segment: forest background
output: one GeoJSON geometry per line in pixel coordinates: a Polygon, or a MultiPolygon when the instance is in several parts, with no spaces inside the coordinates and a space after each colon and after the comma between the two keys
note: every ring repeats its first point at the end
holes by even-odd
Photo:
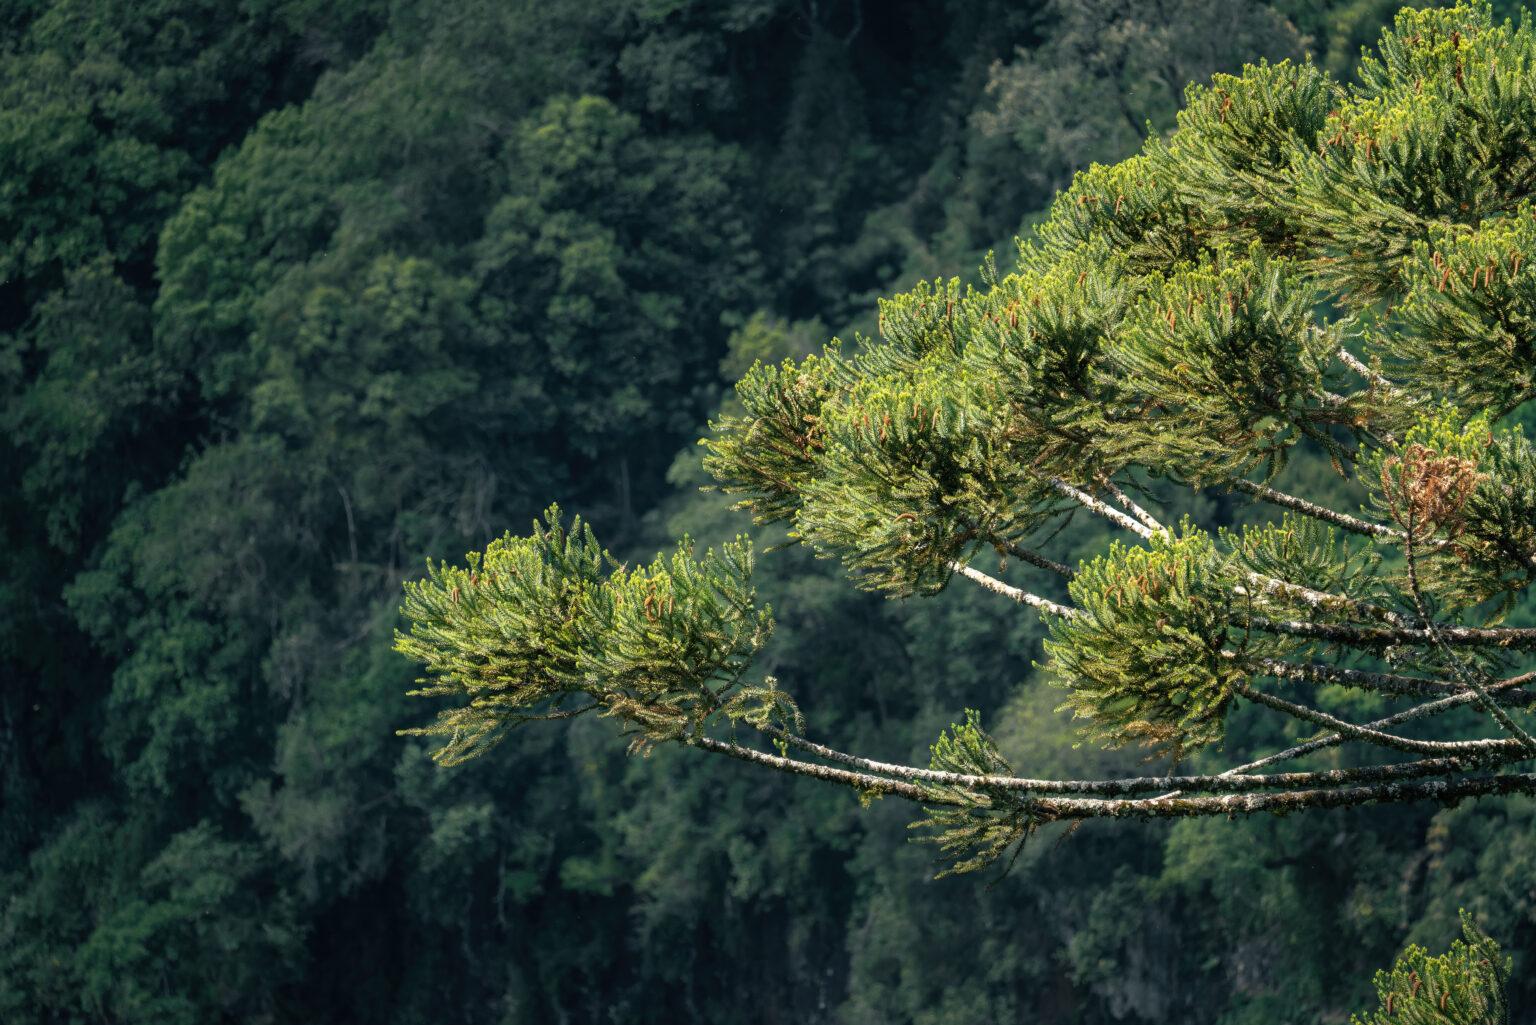
{"type": "MultiPolygon", "coordinates": [[[[932,851],[909,845],[903,810],[678,751],[627,760],[603,720],[523,733],[471,767],[443,771],[396,729],[424,718],[405,696],[416,670],[390,651],[401,580],[529,522],[552,498],[587,517],[619,555],[647,555],[682,531],[710,543],[748,527],[719,495],[704,494],[695,439],[752,360],[805,353],[834,334],[874,331],[874,298],[936,274],[973,279],[987,249],[1006,255],[1076,168],[1127,156],[1151,129],[1170,128],[1185,83],[1260,58],[1312,56],[1341,77],[1398,6],[1377,0],[525,0],[142,0],[0,0],[0,1021],[21,1023],[402,1022],[1289,1023],[1339,1021],[1368,1005],[1370,975],[1411,939],[1443,949],[1466,906],[1516,958],[1515,1007],[1536,1008],[1536,976],[1520,968],[1536,937],[1536,814],[1521,800],[1156,825],[1093,822],[1062,841],[1033,842],[1007,877],[933,879],[932,851]]],[[[836,743],[909,762],[966,706],[994,708],[998,740],[1040,770],[1087,776],[1135,765],[1135,756],[1079,750],[1058,694],[1033,679],[1040,627],[975,595],[886,603],[797,548],[764,559],[758,581],[779,614],[771,666],[836,743]]],[[[1266,720],[1237,719],[1229,751],[1282,738],[1266,720]]],[[[1331,488],[1326,461],[1299,458],[1288,472],[1331,488]]]]}

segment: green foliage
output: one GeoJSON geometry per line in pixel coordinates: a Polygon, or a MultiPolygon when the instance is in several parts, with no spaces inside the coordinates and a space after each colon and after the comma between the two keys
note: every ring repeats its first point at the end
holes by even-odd
{"type": "Polygon", "coordinates": [[[0,1009],[15,1020],[25,1020],[38,1001],[80,1007],[86,1013],[125,1022],[190,1024],[205,1020],[208,1012],[246,1018],[271,1013],[266,985],[295,978],[304,938],[287,897],[268,897],[257,846],[228,839],[206,821],[167,838],[151,836],[144,828],[117,821],[98,805],[78,809],[54,844],[33,857],[34,887],[16,897],[0,918],[0,1009]],[[143,857],[142,869],[130,870],[125,855],[143,857]]]}
{"type": "Polygon", "coordinates": [[[1536,356],[1536,272],[1526,262],[1536,254],[1536,209],[1525,203],[1505,216],[1486,219],[1472,231],[1436,226],[1428,241],[1418,242],[1403,274],[1404,297],[1396,313],[1404,329],[1392,370],[1421,387],[1439,387],[1443,381],[1450,399],[1473,408],[1511,409],[1536,393],[1532,367],[1536,356]]]}
{"type": "Polygon", "coordinates": [[[1233,564],[1246,572],[1286,581],[1321,592],[1333,593],[1352,601],[1385,602],[1391,599],[1379,577],[1381,553],[1370,543],[1350,544],[1341,539],[1340,532],[1314,519],[1288,513],[1279,522],[1245,526],[1239,531],[1222,530],[1219,536],[1224,548],[1230,551],[1233,564]]]}
{"type": "Polygon", "coordinates": [[[991,384],[929,363],[909,376],[867,377],[824,417],[826,451],[803,490],[804,504],[795,517],[796,531],[823,552],[839,555],[861,585],[898,595],[937,591],[950,578],[952,563],[961,559],[999,523],[1013,518],[1016,509],[986,500],[1012,490],[996,478],[999,473],[1018,475],[1008,470],[1006,422],[979,412],[992,405],[975,394],[991,384]]]}
{"type": "Polygon", "coordinates": [[[759,293],[747,222],[737,200],[748,169],[743,152],[702,137],[685,135],[662,140],[645,136],[639,119],[600,97],[556,98],[522,124],[504,149],[507,194],[488,210],[476,267],[485,295],[483,315],[549,368],[551,380],[541,398],[552,405],[575,451],[591,457],[634,430],[690,431],[704,410],[673,410],[657,396],[686,393],[714,370],[694,338],[718,332],[722,311],[745,309],[759,293]]]}
{"type": "MultiPolygon", "coordinates": [[[[1082,452],[1071,453],[1050,404],[1033,401],[1060,370],[1086,381],[1096,343],[1095,316],[1084,295],[1115,297],[1114,272],[1096,272],[1091,282],[1075,266],[1036,276],[1013,275],[986,292],[959,291],[957,283],[924,284],[881,305],[882,338],[846,359],[835,346],[797,364],[756,365],[736,387],[745,415],[717,420],[705,464],[726,491],[749,494],[743,503],[760,521],[791,520],[797,533],[824,553],[840,555],[862,585],[898,595],[938,590],[968,551],[1039,520],[1034,510],[1048,490],[1010,455],[1032,440],[1051,436],[1066,460],[1081,461],[1082,452]],[[977,351],[959,351],[960,337],[976,339],[977,351]]],[[[1077,409],[1082,397],[1068,394],[1056,406],[1077,409]]]]}
{"type": "Polygon", "coordinates": [[[1254,238],[1281,254],[1292,250],[1296,231],[1282,199],[1294,191],[1292,171],[1300,149],[1307,147],[1325,125],[1335,88],[1326,75],[1312,64],[1285,62],[1244,66],[1240,75],[1215,74],[1208,85],[1196,82],[1189,86],[1173,137],[1167,145],[1149,141],[1148,154],[1185,201],[1200,210],[1217,231],[1241,245],[1254,238]]]}
{"type": "Polygon", "coordinates": [[[1378,972],[1374,981],[1381,1007],[1364,1017],[1351,1016],[1353,1025],[1508,1025],[1510,1013],[1506,992],[1512,961],[1503,955],[1496,943],[1478,928],[1469,913],[1461,912],[1463,939],[1453,943],[1445,955],[1432,956],[1421,946],[1411,945],[1389,971],[1378,972]]]}
{"type": "Polygon", "coordinates": [[[834,393],[840,356],[834,347],[821,356],[809,355],[799,364],[787,359],[778,365],[757,361],[738,382],[735,393],[743,409],[743,416],[727,415],[712,423],[705,465],[726,493],[749,493],[740,506],[751,510],[757,523],[768,523],[791,519],[800,507],[799,491],[814,469],[814,449],[823,448],[821,418],[822,407],[834,393]]]}
{"type": "Polygon", "coordinates": [[[1107,553],[1083,564],[1068,588],[1081,615],[1050,618],[1046,669],[1070,692],[1066,706],[1088,722],[1083,732],[1095,741],[1114,746],[1138,742],[1180,758],[1186,751],[1220,740],[1233,685],[1247,676],[1241,663],[1224,655],[1233,603],[1230,578],[1224,573],[1211,537],[1187,526],[1181,535],[1159,534],[1144,548],[1114,544],[1107,553]]]}
{"type": "MultiPolygon", "coordinates": [[[[1357,86],[1339,86],[1308,66],[1258,64],[1189,92],[1190,106],[1170,138],[1119,164],[1082,171],[1020,254],[1019,271],[980,290],[924,286],[881,307],[880,337],[849,359],[803,365],[825,384],[803,407],[784,403],[800,367],[750,374],[740,393],[746,415],[719,425],[709,469],[762,513],[786,520],[821,553],[838,556],[861,582],[896,595],[938,591],[974,552],[1043,533],[1061,514],[1055,476],[1086,489],[1129,466],[1201,486],[1264,468],[1272,479],[1298,442],[1323,450],[1342,477],[1357,464],[1381,511],[1429,551],[1423,579],[1436,601],[1462,610],[1525,586],[1529,553],[1487,549],[1499,528],[1524,537],[1512,516],[1526,499],[1516,459],[1505,457],[1496,477],[1475,459],[1426,445],[1411,424],[1422,403],[1368,375],[1361,389],[1343,352],[1356,337],[1381,367],[1414,366],[1409,377],[1443,400],[1474,388],[1506,405],[1525,390],[1518,348],[1473,324],[1460,330],[1486,339],[1469,346],[1407,302],[1404,314],[1326,319],[1332,302],[1359,309],[1398,291],[1411,240],[1360,212],[1348,195],[1464,244],[1467,228],[1519,201],[1513,187],[1489,185],[1491,199],[1449,207],[1431,196],[1476,179],[1437,157],[1419,167],[1420,147],[1453,145],[1440,120],[1457,113],[1491,127],[1530,77],[1520,70],[1506,83],[1493,56],[1508,50],[1517,70],[1534,34],[1528,23],[1494,28],[1487,9],[1463,5],[1449,11],[1403,14],[1357,86]],[[1479,552],[1453,543],[1474,491],[1489,505],[1479,552]],[[1371,138],[1392,131],[1409,135],[1403,160],[1370,170],[1371,138]],[[743,440],[756,434],[771,442],[760,456],[743,440]],[[1451,372],[1449,353],[1472,366],[1451,372]]],[[[1382,621],[1391,611],[1361,611],[1364,599],[1403,607],[1414,578],[1378,579],[1370,554],[1355,556],[1292,524],[1228,539],[1238,563],[1271,580],[1250,593],[1203,534],[1153,541],[1150,549],[1117,549],[1084,567],[1069,589],[1085,615],[1054,618],[1048,654],[1097,738],[1117,745],[1137,738],[1173,754],[1217,740],[1232,687],[1245,671],[1235,631],[1252,615],[1382,621]],[[1322,602],[1297,577],[1346,588],[1322,602]],[[1284,536],[1320,542],[1316,554],[1302,558],[1284,536]]],[[[1497,146],[1456,143],[1456,159],[1519,180],[1519,128],[1497,146]]],[[[1507,309],[1490,291],[1485,317],[1507,309]]]]}
{"type": "Polygon", "coordinates": [[[1384,516],[1399,525],[1415,546],[1420,575],[1430,590],[1453,607],[1469,608],[1496,596],[1505,598],[1505,608],[1536,576],[1536,540],[1529,527],[1533,510],[1531,484],[1536,481],[1536,454],[1518,426],[1494,432],[1485,413],[1467,419],[1454,406],[1424,412],[1395,445],[1374,452],[1364,467],[1363,479],[1372,503],[1384,516]]]}
{"type": "Polygon", "coordinates": [[[468,696],[470,705],[440,713],[438,723],[427,730],[452,738],[439,757],[451,764],[482,752],[523,719],[522,711],[580,692],[581,674],[579,620],[599,586],[604,555],[591,533],[579,520],[568,531],[561,522],[558,509],[553,506],[527,539],[508,535],[466,558],[467,566],[429,565],[427,579],[407,583],[404,610],[412,632],[397,636],[397,649],[421,662],[432,676],[416,694],[423,696],[468,696]]]}
{"type": "Polygon", "coordinates": [[[1154,282],[1119,327],[1109,354],[1110,372],[1122,384],[1103,430],[1123,447],[1125,460],[1198,482],[1243,474],[1260,462],[1268,462],[1271,477],[1289,447],[1306,438],[1336,453],[1341,451],[1328,430],[1351,415],[1329,397],[1324,385],[1326,367],[1341,344],[1338,325],[1316,330],[1312,310],[1316,295],[1291,261],[1270,258],[1256,245],[1244,258],[1220,254],[1214,262],[1154,282]]]}
{"type": "Polygon", "coordinates": [[[1062,191],[1051,206],[1049,217],[1037,228],[1037,236],[1048,254],[1059,257],[1081,247],[1103,247],[1124,260],[1131,272],[1144,275],[1199,258],[1202,251],[1203,219],[1200,211],[1180,198],[1173,177],[1161,173],[1148,156],[1138,155],[1109,166],[1095,165],[1075,176],[1070,187],[1062,191]]]}
{"type": "MultiPolygon", "coordinates": [[[[953,862],[937,878],[966,873],[989,867],[1014,847],[1016,859],[1024,841],[1039,827],[1026,801],[1011,792],[997,788],[930,783],[922,785],[928,795],[946,803],[924,809],[927,817],[911,824],[911,828],[932,830],[936,835],[914,838],[938,846],[941,856],[953,862]]],[[[981,729],[978,712],[967,709],[964,724],[952,724],[931,747],[930,769],[966,775],[1012,775],[1012,768],[999,752],[995,741],[981,729]]]]}
{"type": "MultiPolygon", "coordinates": [[[[620,720],[638,748],[695,734],[717,710],[771,630],[770,610],[755,607],[751,544],[745,538],[696,559],[686,540],[672,556],[632,570],[618,565],[604,578],[603,563],[612,561],[579,518],[566,529],[555,506],[527,538],[502,537],[480,553],[469,553],[464,566],[430,565],[426,579],[408,583],[402,611],[411,623],[410,633],[397,635],[396,649],[424,665],[430,675],[416,696],[466,698],[467,704],[440,712],[434,724],[401,733],[450,738],[433,756],[447,766],[484,754],[513,728],[535,719],[565,718],[593,710],[620,720]]],[[[755,689],[731,708],[734,716],[766,718],[782,705],[751,708],[746,702],[773,698],[755,689]]]]}
{"type": "Polygon", "coordinates": [[[1107,336],[1123,317],[1142,284],[1127,273],[1123,256],[1099,243],[1088,243],[1051,259],[1043,251],[1023,246],[1020,252],[1020,271],[998,282],[988,293],[972,299],[971,334],[964,351],[966,367],[994,374],[1000,394],[995,400],[1006,407],[1009,440],[1019,458],[1037,472],[1058,473],[1077,480],[1113,456],[1092,427],[1100,405],[1114,395],[1114,385],[1106,379],[1107,336]]]}
{"type": "Polygon", "coordinates": [[[1536,577],[1536,469],[1536,448],[1518,425],[1494,433],[1478,464],[1483,477],[1462,509],[1463,525],[1454,545],[1487,581],[1489,591],[1515,592],[1529,585],[1536,577]]]}
{"type": "Polygon", "coordinates": [[[1404,268],[1413,260],[1414,247],[1437,227],[1464,230],[1488,218],[1513,213],[1530,194],[1532,161],[1536,159],[1532,92],[1528,83],[1536,54],[1536,35],[1528,21],[1495,25],[1488,5],[1466,2],[1447,9],[1403,10],[1382,37],[1378,56],[1362,59],[1359,89],[1348,91],[1317,135],[1318,150],[1301,162],[1296,214],[1308,243],[1315,248],[1314,267],[1321,278],[1357,307],[1402,296],[1404,268]]]}

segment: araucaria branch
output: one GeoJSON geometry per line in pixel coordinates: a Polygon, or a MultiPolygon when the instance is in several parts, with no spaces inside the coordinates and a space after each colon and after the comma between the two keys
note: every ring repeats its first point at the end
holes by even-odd
{"type": "Polygon", "coordinates": [[[991,863],[1044,823],[1092,817],[1169,818],[1536,793],[1528,684],[1536,630],[1511,625],[1536,577],[1536,449],[1510,417],[1536,394],[1536,25],[1495,22],[1484,4],[1402,12],[1349,85],[1306,63],[1259,64],[1190,88],[1175,131],[1122,163],[1082,171],[1019,253],[1014,272],[975,288],[938,280],[880,302],[879,337],[778,365],[755,365],[737,385],[739,410],[713,423],[705,465],[744,509],[844,565],[857,585],[903,599],[973,583],[1045,620],[1044,667],[1091,742],[1211,765],[1239,703],[1292,719],[1309,740],[1232,767],[1165,777],[1071,780],[1020,777],[973,712],[937,739],[926,768],[849,754],[808,738],[799,708],[773,678],[755,681],[750,669],[773,624],[752,587],[753,551],[747,538],[701,556],[689,545],[638,570],[615,565],[585,528],[551,511],[529,538],[509,537],[408,587],[400,650],[427,666],[421,693],[458,700],[423,732],[446,737],[442,761],[470,758],[523,722],[593,712],[616,720],[640,748],[670,743],[925,806],[924,826],[959,871],[991,863]],[[1284,491],[1278,477],[1297,451],[1330,464],[1348,503],[1284,491]],[[1366,723],[1326,706],[1324,686],[1412,704],[1366,723]],[[1249,526],[1218,529],[1176,514],[1178,490],[1196,490],[1249,526]],[[1060,539],[1072,518],[1118,536],[1085,559],[1060,539]],[[1360,754],[1350,763],[1255,775],[1256,770],[1344,746],[1360,754]],[[1479,709],[1483,733],[1447,726],[1455,709],[1479,709]]]}

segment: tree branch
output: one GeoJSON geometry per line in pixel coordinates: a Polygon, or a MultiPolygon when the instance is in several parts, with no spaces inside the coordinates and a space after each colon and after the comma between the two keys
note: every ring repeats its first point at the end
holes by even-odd
{"type": "MultiPolygon", "coordinates": [[[[1027,811],[1040,822],[1097,818],[1153,818],[1227,815],[1355,806],[1372,803],[1429,800],[1445,802],[1471,797],[1536,793],[1536,774],[1517,774],[1448,780],[1413,780],[1413,775],[1460,771],[1466,764],[1452,758],[1439,761],[1326,772],[1286,774],[1286,778],[1311,780],[1334,785],[1311,789],[1236,793],[1217,796],[1184,797],[1176,793],[1152,799],[1041,797],[1027,799],[1027,811]],[[1337,782],[1376,779],[1363,785],[1339,786],[1337,782]]],[[[804,762],[705,737],[691,737],[686,744],[781,771],[878,794],[888,794],[926,805],[958,804],[939,793],[899,780],[804,762]]],[[[1204,777],[1167,777],[1146,781],[1160,787],[1204,777]]],[[[975,777],[975,781],[948,785],[998,786],[995,777],[975,777]]]]}
{"type": "Polygon", "coordinates": [[[1137,520],[1152,531],[1157,532],[1166,529],[1159,521],[1134,501],[1107,476],[1101,474],[1097,479],[1099,484],[1109,492],[1123,508],[1130,512],[1137,520]]]}
{"type": "MultiPolygon", "coordinates": [[[[1255,674],[1280,679],[1305,681],[1311,683],[1335,684],[1397,695],[1425,696],[1462,693],[1464,689],[1460,684],[1449,681],[1343,668],[1319,663],[1298,664],[1264,657],[1254,663],[1255,674]]],[[[1536,703],[1536,693],[1525,691],[1507,691],[1499,694],[1497,698],[1501,704],[1523,706],[1536,703]]],[[[1515,684],[1536,680],[1536,671],[1513,679],[1515,684]]]]}
{"type": "Polygon", "coordinates": [[[1273,633],[1328,641],[1363,649],[1371,649],[1401,644],[1430,645],[1436,643],[1436,634],[1445,643],[1458,646],[1527,649],[1536,648],[1536,628],[1502,628],[1440,627],[1435,632],[1422,628],[1361,627],[1352,625],[1317,623],[1289,620],[1272,620],[1262,617],[1250,617],[1238,624],[1273,633]]]}
{"type": "Polygon", "coordinates": [[[1284,700],[1240,683],[1234,689],[1235,693],[1257,703],[1304,721],[1335,730],[1346,739],[1353,739],[1409,753],[1449,755],[1472,755],[1484,753],[1508,753],[1512,742],[1504,740],[1485,739],[1462,741],[1425,741],[1402,737],[1365,726],[1356,725],[1316,709],[1284,700]]]}
{"type": "Polygon", "coordinates": [[[993,536],[988,538],[999,552],[1016,558],[1031,565],[1070,580],[1076,575],[1075,570],[1068,566],[1050,559],[1040,553],[1003,538],[993,536]]]}
{"type": "Polygon", "coordinates": [[[1036,793],[1131,795],[1177,787],[1187,791],[1217,791],[1240,792],[1278,788],[1296,788],[1430,776],[1468,771],[1490,761],[1485,757],[1468,755],[1430,759],[1392,765],[1251,776],[1227,774],[1141,777],[1100,780],[1060,780],[970,775],[877,761],[846,753],[771,726],[759,727],[764,734],[807,753],[846,766],[909,781],[970,788],[985,788],[1036,793]]]}
{"type": "MultiPolygon", "coordinates": [[[[1365,724],[1366,728],[1381,729],[1442,713],[1477,700],[1475,693],[1464,691],[1458,694],[1422,704],[1365,724]]],[[[1345,738],[1341,733],[1333,733],[1222,772],[1222,776],[1237,775],[1280,762],[1304,756],[1342,743],[1345,738]]],[[[1527,681],[1531,678],[1528,674],[1495,684],[1491,691],[1503,690],[1527,681]]]]}
{"type": "Polygon", "coordinates": [[[1347,350],[1341,347],[1336,352],[1336,356],[1347,366],[1363,377],[1373,386],[1394,394],[1398,393],[1399,389],[1383,376],[1374,370],[1347,350]]]}
{"type": "Polygon", "coordinates": [[[1321,505],[1277,490],[1266,485],[1239,478],[1231,478],[1226,482],[1232,487],[1267,502],[1337,526],[1345,530],[1362,535],[1397,540],[1402,540],[1402,533],[1391,527],[1366,521],[1331,509],[1321,505]]]}
{"type": "Polygon", "coordinates": [[[1031,810],[1041,818],[1050,821],[1096,818],[1163,818],[1247,814],[1257,812],[1288,812],[1313,808],[1341,808],[1376,803],[1428,800],[1447,802],[1473,797],[1536,793],[1536,774],[1516,774],[1455,780],[1381,783],[1368,786],[1201,797],[1171,796],[1147,800],[1112,800],[1081,798],[1039,798],[1031,802],[1031,810]]]}
{"type": "Polygon", "coordinates": [[[1078,610],[1060,604],[1012,586],[983,572],[957,562],[952,562],[948,565],[955,572],[977,583],[986,589],[1015,601],[1055,615],[1066,617],[1074,617],[1081,614],[1078,610]]]}
{"type": "Polygon", "coordinates": [[[1150,539],[1156,531],[1117,509],[1055,477],[1045,478],[1057,491],[1071,498],[1092,512],[1132,532],[1145,539],[1150,539]]]}
{"type": "Polygon", "coordinates": [[[1406,533],[1405,552],[1410,591],[1416,608],[1436,648],[1440,650],[1457,679],[1477,695],[1485,710],[1505,731],[1515,738],[1529,751],[1536,755],[1536,740],[1512,719],[1507,712],[1494,701],[1475,675],[1466,671],[1455,654],[1448,649],[1437,626],[1429,616],[1419,583],[1416,565],[1417,561],[1414,542],[1415,532],[1415,520],[1410,512],[1406,533]]]}
{"type": "Polygon", "coordinates": [[[764,753],[736,744],[702,736],[685,738],[685,744],[794,774],[852,787],[862,791],[896,795],[916,802],[937,803],[948,803],[928,796],[920,787],[887,778],[829,767],[764,753]]]}

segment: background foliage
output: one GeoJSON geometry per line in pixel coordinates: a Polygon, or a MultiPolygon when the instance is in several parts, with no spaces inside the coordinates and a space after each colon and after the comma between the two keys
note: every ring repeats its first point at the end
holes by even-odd
{"type": "MultiPolygon", "coordinates": [[[[0,673],[0,1020],[22,1022],[619,1021],[1288,1023],[1339,1020],[1371,1002],[1370,975],[1411,939],[1444,950],[1464,905],[1515,955],[1513,1005],[1536,1006],[1519,954],[1536,938],[1536,819],[1526,801],[1143,826],[1101,823],[1027,846],[1015,872],[989,889],[973,878],[933,880],[932,851],[909,845],[900,808],[855,814],[848,795],[667,751],[626,762],[600,719],[523,733],[468,772],[432,766],[429,740],[397,738],[413,668],[389,652],[401,580],[531,520],[553,496],[591,520],[616,552],[640,553],[683,531],[712,544],[745,527],[703,483],[692,438],[751,360],[795,355],[873,321],[875,297],[937,273],[972,274],[987,247],[1003,248],[1089,160],[1116,160],[1171,123],[1186,81],[1307,50],[1341,73],[1397,5],[1376,0],[1085,0],[1023,4],[991,0],[466,0],[454,3],[10,0],[0,18],[0,673]]],[[[770,666],[839,744],[911,761],[964,707],[1008,707],[991,729],[1008,752],[1040,770],[1090,775],[1126,756],[1070,749],[1072,727],[1032,668],[1041,630],[976,595],[889,604],[848,587],[840,569],[793,549],[762,560],[758,581],[780,620],[770,666]]],[[[1229,748],[1276,742],[1264,721],[1237,716],[1229,748]]],[[[1322,482],[1327,462],[1297,457],[1286,474],[1322,482]]],[[[1085,551],[1106,543],[1095,523],[1072,526],[1085,551]]]]}

